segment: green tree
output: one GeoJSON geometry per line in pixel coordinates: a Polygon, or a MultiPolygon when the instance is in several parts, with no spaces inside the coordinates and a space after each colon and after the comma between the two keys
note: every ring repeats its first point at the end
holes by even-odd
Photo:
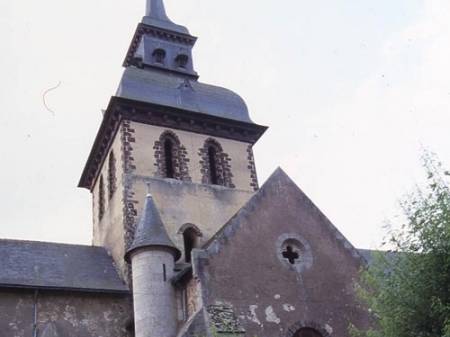
{"type": "Polygon", "coordinates": [[[398,230],[389,230],[387,244],[393,248],[391,252],[377,253],[371,266],[362,273],[360,294],[373,317],[373,328],[368,331],[352,330],[355,336],[376,337],[450,337],[450,191],[448,182],[449,172],[444,170],[441,163],[431,154],[427,152],[422,157],[427,176],[427,183],[422,187],[418,187],[400,203],[405,216],[405,224],[398,230]]]}

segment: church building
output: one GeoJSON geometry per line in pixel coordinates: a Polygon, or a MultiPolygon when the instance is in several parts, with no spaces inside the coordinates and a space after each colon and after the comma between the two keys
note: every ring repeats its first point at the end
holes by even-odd
{"type": "Polygon", "coordinates": [[[366,266],[369,252],[355,249],[327,218],[279,167],[261,187],[257,178],[253,147],[268,128],[252,121],[244,100],[231,90],[199,82],[191,51],[197,40],[186,27],[173,23],[166,14],[162,0],[147,0],[146,14],[138,25],[123,63],[124,72],[115,95],[111,97],[79,182],[79,187],[89,190],[92,196],[93,232],[92,246],[9,240],[0,240],[0,337],[337,337],[350,337],[349,326],[369,327],[369,315],[357,299],[356,286],[360,270],[366,266]]]}

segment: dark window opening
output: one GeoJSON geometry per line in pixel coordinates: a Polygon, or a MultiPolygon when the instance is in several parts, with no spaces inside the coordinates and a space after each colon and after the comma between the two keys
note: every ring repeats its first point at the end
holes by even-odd
{"type": "Polygon", "coordinates": [[[163,279],[165,283],[167,281],[166,266],[167,265],[163,264],[163,279]]]}
{"type": "Polygon", "coordinates": [[[116,189],[116,162],[115,157],[113,152],[111,152],[109,157],[108,170],[108,193],[109,199],[113,199],[112,198],[116,189]]]}
{"type": "Polygon", "coordinates": [[[98,199],[99,197],[98,207],[99,211],[98,212],[98,217],[99,221],[101,221],[104,215],[105,211],[105,192],[103,176],[100,177],[99,188],[99,192],[98,199]]]}
{"type": "Polygon", "coordinates": [[[166,55],[166,54],[165,50],[161,49],[155,49],[152,55],[153,57],[153,62],[155,63],[164,64],[165,59],[166,55]]]}
{"type": "Polygon", "coordinates": [[[211,145],[208,149],[209,168],[210,182],[210,183],[214,185],[218,185],[219,184],[217,170],[217,153],[216,149],[212,146],[211,145]]]}
{"type": "Polygon", "coordinates": [[[165,174],[166,178],[174,178],[173,151],[173,143],[170,139],[166,139],[164,143],[164,147],[165,167],[165,174]]]}
{"type": "Polygon", "coordinates": [[[184,54],[181,54],[176,57],[175,62],[177,66],[177,67],[182,68],[186,68],[187,65],[189,60],[188,56],[184,54]]]}
{"type": "Polygon", "coordinates": [[[187,228],[183,233],[184,244],[185,254],[185,261],[189,263],[191,262],[191,253],[194,248],[197,248],[198,244],[198,238],[199,236],[197,232],[196,232],[194,228],[187,228]]]}
{"type": "Polygon", "coordinates": [[[317,330],[310,328],[302,328],[294,334],[294,337],[323,337],[321,333],[320,334],[317,330]]]}
{"type": "Polygon", "coordinates": [[[300,256],[299,255],[292,247],[293,246],[287,246],[285,251],[282,254],[284,258],[288,260],[290,264],[295,264],[297,260],[298,260],[300,256]]]}

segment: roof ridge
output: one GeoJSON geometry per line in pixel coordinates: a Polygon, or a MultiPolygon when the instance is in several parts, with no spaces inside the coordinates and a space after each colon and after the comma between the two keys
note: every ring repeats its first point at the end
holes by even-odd
{"type": "Polygon", "coordinates": [[[44,244],[51,245],[65,246],[78,247],[94,248],[98,248],[106,250],[106,248],[101,246],[90,245],[78,244],[65,243],[57,242],[46,241],[34,240],[26,240],[16,239],[4,238],[0,238],[0,243],[5,242],[26,243],[44,244]]]}

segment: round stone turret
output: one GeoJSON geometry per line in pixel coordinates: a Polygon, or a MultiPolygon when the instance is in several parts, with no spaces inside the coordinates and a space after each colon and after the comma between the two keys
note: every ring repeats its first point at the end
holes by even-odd
{"type": "Polygon", "coordinates": [[[182,255],[170,239],[151,195],[149,194],[146,198],[144,209],[136,230],[133,244],[127,252],[125,257],[132,264],[132,276],[134,307],[135,331],[135,337],[175,337],[177,327],[175,291],[170,281],[174,273],[174,263],[182,255]]]}

